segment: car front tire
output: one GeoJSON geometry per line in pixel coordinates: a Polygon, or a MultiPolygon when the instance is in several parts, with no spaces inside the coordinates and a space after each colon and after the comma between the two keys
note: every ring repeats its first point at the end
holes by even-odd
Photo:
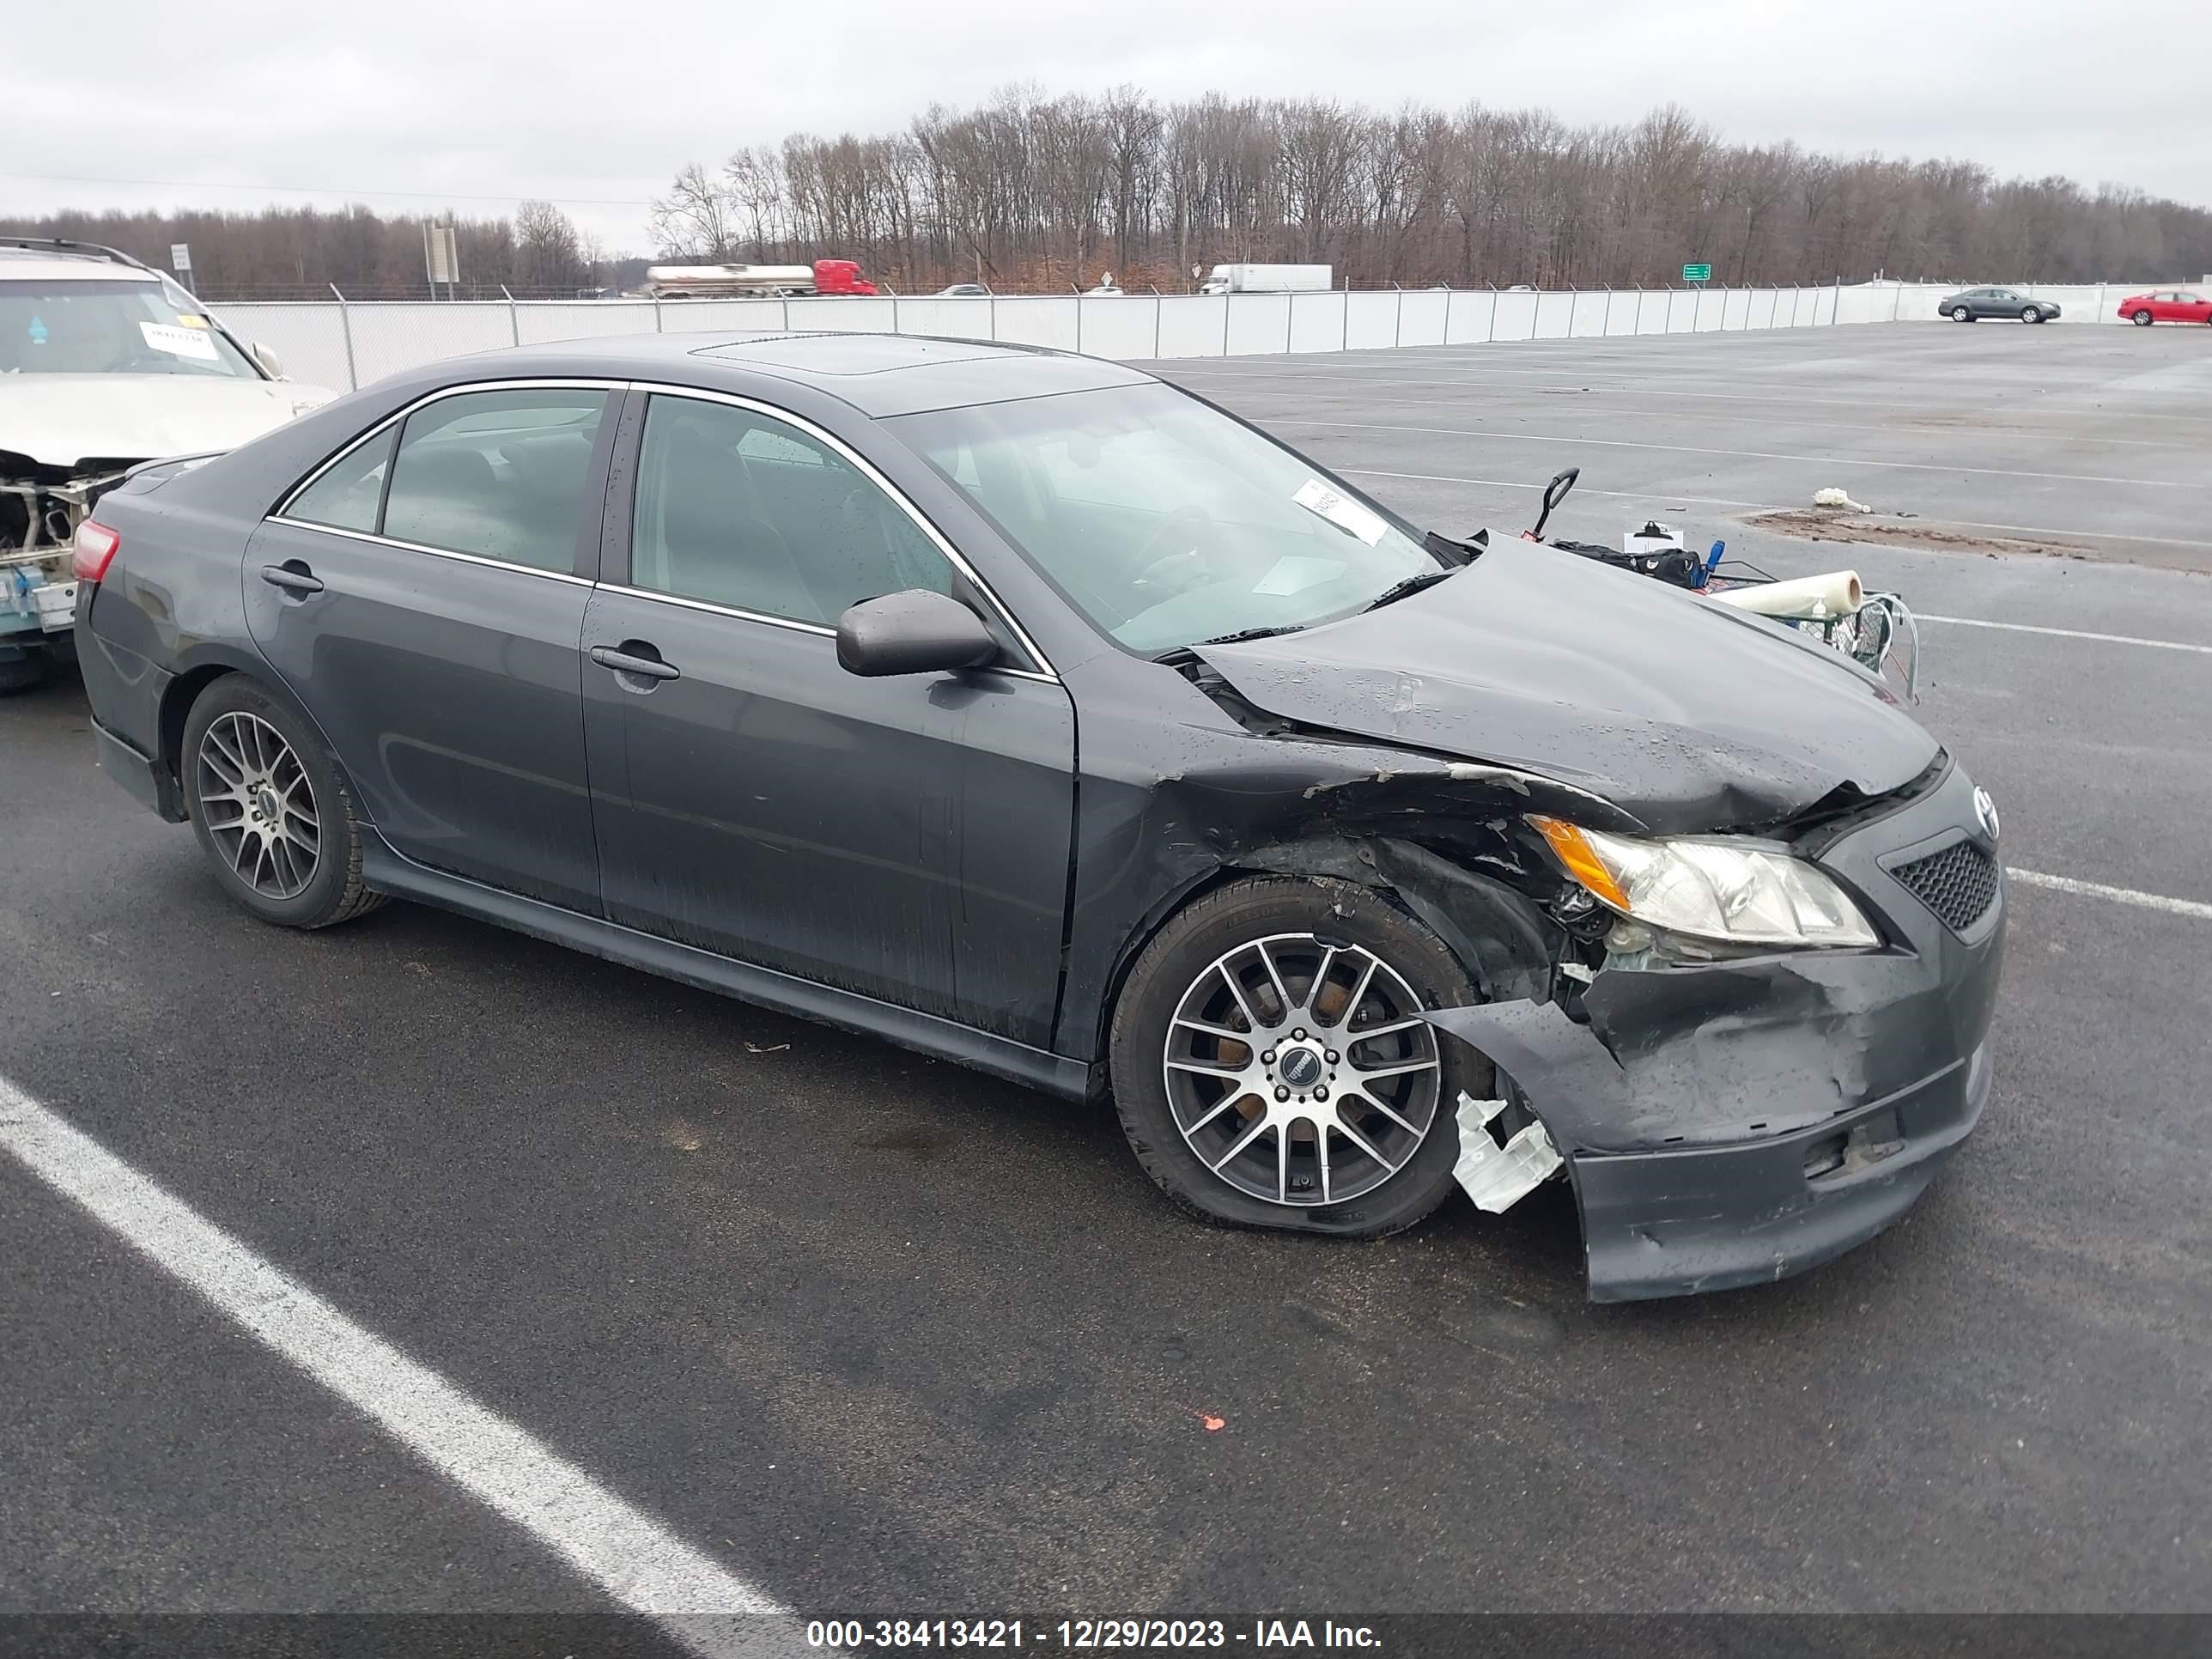
{"type": "Polygon", "coordinates": [[[228,674],[208,685],[187,716],[177,760],[181,793],[198,839],[226,893],[248,910],[271,924],[302,929],[326,927],[364,913],[383,902],[361,878],[362,838],[349,788],[318,734],[287,706],[245,674],[228,674]]]}
{"type": "Polygon", "coordinates": [[[2021,313],[2021,319],[2023,323],[2032,325],[2039,324],[2044,321],[2044,315],[2038,307],[2031,306],[2024,308],[2021,313]]]}
{"type": "Polygon", "coordinates": [[[1420,1011],[1480,1001],[1471,978],[1434,933],[1373,890],[1339,880],[1255,877],[1208,893],[1171,919],[1141,953],[1115,1005],[1109,1049],[1115,1109],[1140,1165],[1180,1207],[1223,1224],[1366,1238],[1385,1236],[1420,1221],[1450,1193],[1459,1147],[1456,1108],[1462,1091],[1492,1098],[1496,1072],[1427,1024],[1420,1011]]]}

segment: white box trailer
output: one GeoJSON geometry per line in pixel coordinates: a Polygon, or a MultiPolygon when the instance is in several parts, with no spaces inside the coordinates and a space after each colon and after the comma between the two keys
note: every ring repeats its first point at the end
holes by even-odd
{"type": "Polygon", "coordinates": [[[1282,294],[1328,291],[1333,286],[1333,268],[1327,264],[1216,264],[1200,290],[1204,294],[1282,294]]]}

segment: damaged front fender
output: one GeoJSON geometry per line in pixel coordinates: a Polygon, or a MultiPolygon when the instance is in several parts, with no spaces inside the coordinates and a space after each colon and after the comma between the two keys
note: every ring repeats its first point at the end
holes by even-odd
{"type": "Polygon", "coordinates": [[[1573,811],[1580,820],[1632,826],[1634,819],[1582,791],[1527,773],[1297,732],[1262,735],[1235,726],[1131,729],[1125,750],[1117,723],[1092,718],[1084,724],[1085,766],[1064,1007],[1082,1026],[1061,1032],[1062,1051],[1097,1057],[1117,987],[1134,957],[1164,920],[1207,886],[1251,873],[1338,878],[1390,892],[1443,939],[1487,996],[1540,995],[1568,937],[1541,909],[1541,898],[1561,884],[1523,823],[1529,811],[1573,811]]]}

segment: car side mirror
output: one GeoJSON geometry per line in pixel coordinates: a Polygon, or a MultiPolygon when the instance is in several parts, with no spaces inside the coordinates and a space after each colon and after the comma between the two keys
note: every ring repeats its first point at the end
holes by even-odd
{"type": "Polygon", "coordinates": [[[262,368],[273,379],[282,380],[285,376],[281,359],[268,346],[258,341],[251,341],[248,345],[251,354],[262,368]]]}
{"type": "Polygon", "coordinates": [[[999,656],[1000,647],[980,617],[962,601],[933,591],[915,588],[855,603],[839,617],[836,629],[837,659],[842,668],[858,676],[879,677],[950,672],[983,665],[999,656]]]}

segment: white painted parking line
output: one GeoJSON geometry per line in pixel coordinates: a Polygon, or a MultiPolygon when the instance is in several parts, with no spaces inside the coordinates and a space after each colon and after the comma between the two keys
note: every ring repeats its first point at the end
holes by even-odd
{"type": "MultiPolygon", "coordinates": [[[[1930,528],[1992,531],[2019,537],[2051,539],[2074,538],[2201,550],[2212,547],[2208,540],[2119,533],[2106,530],[1969,520],[1929,520],[1923,521],[1930,528]]],[[[1456,475],[1416,474],[1330,463],[1330,470],[1340,475],[1455,483],[1491,488],[1538,490],[1546,487],[1540,481],[1486,479],[1456,475]]],[[[1768,512],[1802,510],[1775,503],[1689,495],[1656,488],[1632,492],[1612,491],[1578,486],[1575,494],[1661,502],[1681,501],[1768,512]]],[[[1893,551],[1929,552],[1899,543],[1893,551]]],[[[1869,543],[1866,545],[1889,548],[1889,544],[1869,543]]]]}
{"type": "MultiPolygon", "coordinates": [[[[1927,405],[1906,404],[1896,398],[1869,399],[1820,397],[1809,392],[1697,389],[1675,378],[1602,383],[1603,374],[1559,370],[1514,370],[1482,365],[1482,373],[1449,371],[1444,364],[1407,363],[1414,373],[1431,366],[1436,373],[1427,379],[1352,374],[1316,359],[1249,358],[1238,362],[1283,364],[1272,372],[1189,366],[1188,360],[1172,360],[1156,371],[1173,381],[1194,376],[1259,382],[1259,386],[1302,393],[1316,389],[1307,367],[1324,371],[1328,382],[1416,386],[1431,390],[1447,386],[1495,386],[1515,392],[1644,396],[1670,403],[1683,398],[1729,403],[1779,403],[1797,410],[1811,406],[1882,410],[1905,422],[1896,430],[1911,432],[1911,422],[1958,415],[1984,416],[1986,408],[1959,406],[1954,398],[1927,405]],[[1522,378],[1501,379],[1493,376],[1539,377],[1560,383],[1556,386],[1524,385],[1522,378]]],[[[2061,399],[2085,394],[2063,392],[2006,408],[2002,416],[2008,422],[2044,416],[2078,417],[2096,410],[2062,406],[2061,399]]],[[[2179,423],[2212,424],[2212,416],[2161,410],[2142,417],[2166,428],[2179,423]]],[[[2130,441],[2154,447],[2173,447],[2151,441],[2130,441]]],[[[1771,387],[1779,383],[1762,380],[1759,385],[1771,387]]]]}
{"type": "Polygon", "coordinates": [[[768,1592],[730,1572],[522,1430],[369,1332],[3,1077],[0,1080],[0,1147],[286,1360],[375,1422],[416,1456],[539,1540],[619,1601],[705,1659],[796,1655],[806,1650],[792,1618],[768,1592]]]}
{"type": "MultiPolygon", "coordinates": [[[[1808,417],[1795,408],[1803,400],[1777,398],[1767,400],[1793,404],[1790,427],[1863,433],[1883,438],[1916,440],[1963,438],[2017,444],[2022,438],[2047,442],[2053,434],[2030,427],[2011,424],[2023,411],[2008,409],[2002,416],[1986,416],[1969,428],[1947,411],[1919,416],[1890,411],[1896,418],[1885,422],[1825,420],[1808,417]]],[[[1631,409],[1588,402],[1579,396],[1555,398],[1551,407],[1516,406],[1514,418],[1572,421],[1595,416],[1620,416],[1634,420],[1692,420],[1738,426],[1769,424],[1774,417],[1764,411],[1735,412],[1677,408],[1673,393],[1655,392],[1667,405],[1657,409],[1631,409]]],[[[2171,453],[2187,446],[2171,437],[2157,440],[2069,434],[2065,439],[2070,448],[2142,448],[2171,453]]],[[[1494,401],[1480,397],[1430,398],[1395,395],[1387,400],[1392,408],[1432,408],[1479,413],[1494,401]]],[[[1366,394],[1357,391],[1336,392],[1288,382],[1276,389],[1309,408],[1316,398],[1373,402],[1366,394]]],[[[1393,380],[1377,383],[1436,389],[1432,382],[1393,380]]],[[[1254,380],[1250,375],[1226,375],[1218,378],[1254,380]]]]}
{"type": "Polygon", "coordinates": [[[2084,630],[1916,612],[1920,622],[2010,631],[2212,655],[2212,646],[2084,630]]]}
{"type": "MultiPolygon", "coordinates": [[[[1693,398],[1710,403],[1786,403],[1794,410],[1879,410],[1894,418],[1882,426],[1850,422],[1809,422],[1792,417],[1792,425],[1838,425],[1904,435],[1949,435],[1959,427],[1929,427],[1912,423],[1989,415],[1989,410],[1960,404],[1905,404],[1893,398],[1826,398],[1761,392],[1698,392],[1667,380],[1644,385],[1598,385],[1602,377],[1583,374],[1554,374],[1560,385],[1522,385],[1519,380],[1492,380],[1469,374],[1434,374],[1423,380],[1410,380],[1401,374],[1344,374],[1330,368],[1326,386],[1287,365],[1281,374],[1255,374],[1249,369],[1189,368],[1182,357],[1156,369],[1170,381],[1200,376],[1214,380],[1250,380],[1260,392],[1279,392],[1286,396],[1357,396],[1329,391],[1333,385],[1398,385],[1434,392],[1449,387],[1493,387],[1562,398],[1562,415],[1578,409],[1589,414],[1624,414],[1645,420],[1684,410],[1602,410],[1579,401],[1579,394],[1657,399],[1663,405],[1693,398]]],[[[2009,423],[2045,416],[2078,420],[2089,410],[2058,410],[2053,398],[2037,398],[2035,404],[2016,404],[2001,414],[2009,423]]],[[[2123,445],[2130,449],[2172,449],[2172,442],[2150,438],[2097,438],[2069,433],[2041,434],[2096,445],[2123,445]]],[[[1391,398],[1391,403],[1432,403],[1462,409],[1485,402],[1479,395],[1473,398],[1391,398]]],[[[2212,417],[2160,411],[2154,417],[2161,429],[2182,420],[2204,426],[2212,417]]],[[[1969,430],[1969,435],[2009,435],[2012,428],[1987,425],[1969,430]]],[[[1709,416],[1715,420],[1753,420],[1759,416],[1709,416]]]]}
{"type": "Polygon", "coordinates": [[[2009,880],[2075,895],[2097,897],[2200,920],[2212,921],[2212,904],[2009,866],[2005,871],[2009,880]]]}
{"type": "Polygon", "coordinates": [[[1871,468],[2075,483],[2092,483],[2140,488],[2167,488],[2212,490],[2212,480],[2154,480],[2110,475],[2088,475],[1834,456],[1821,456],[1548,434],[1351,421],[1304,419],[1269,416],[1264,425],[1475,437],[1487,441],[1607,447],[1741,459],[1760,459],[1834,469],[1871,468]]]}
{"type": "MultiPolygon", "coordinates": [[[[1341,474],[1507,489],[1536,490],[1545,485],[1523,480],[1499,480],[1451,476],[1416,474],[1334,465],[1330,470],[1341,474]]],[[[1770,511],[1784,510],[1771,504],[1725,498],[1716,498],[1648,490],[1628,492],[1577,487],[1577,495],[1650,501],[1656,497],[1663,501],[1770,511]]]]}

